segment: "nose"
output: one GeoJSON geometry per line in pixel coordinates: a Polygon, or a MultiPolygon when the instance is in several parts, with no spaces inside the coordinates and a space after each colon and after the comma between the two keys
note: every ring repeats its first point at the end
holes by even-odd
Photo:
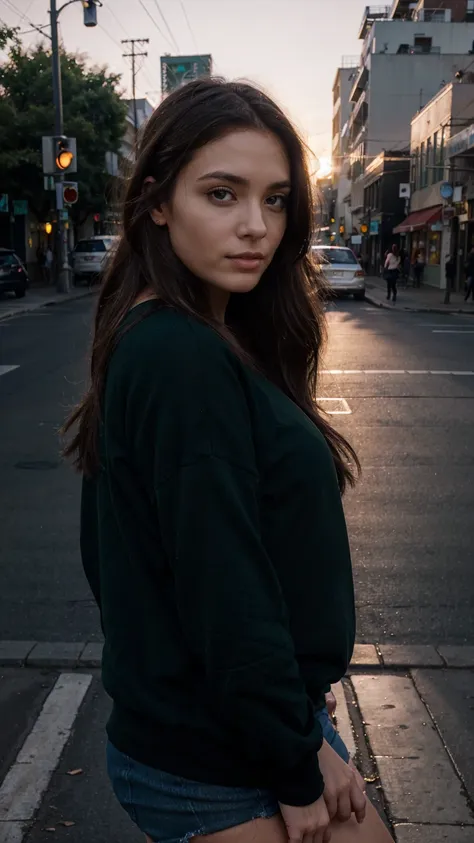
{"type": "Polygon", "coordinates": [[[243,213],[239,225],[238,235],[242,238],[247,238],[255,240],[260,240],[266,236],[267,232],[267,226],[264,218],[262,206],[260,201],[257,200],[253,201],[249,201],[243,205],[243,213]]]}

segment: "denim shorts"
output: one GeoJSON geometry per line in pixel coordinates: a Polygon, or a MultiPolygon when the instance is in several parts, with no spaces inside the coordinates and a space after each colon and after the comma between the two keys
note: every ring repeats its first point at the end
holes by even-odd
{"type": "MultiPolygon", "coordinates": [[[[271,791],[263,789],[219,786],[196,782],[163,772],[135,761],[115,748],[109,741],[107,747],[107,763],[109,776],[117,799],[139,829],[153,840],[162,843],[187,843],[192,837],[210,834],[245,823],[257,818],[269,818],[279,813],[278,803],[271,791]]],[[[349,753],[344,743],[335,730],[327,710],[316,712],[326,740],[345,761],[349,762],[349,753]]]]}

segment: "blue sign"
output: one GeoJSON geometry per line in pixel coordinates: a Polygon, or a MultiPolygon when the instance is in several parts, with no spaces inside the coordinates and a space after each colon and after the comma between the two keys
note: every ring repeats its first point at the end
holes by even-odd
{"type": "Polygon", "coordinates": [[[370,235],[378,235],[379,231],[379,221],[371,221],[370,223],[370,227],[369,231],[370,235]]]}
{"type": "Polygon", "coordinates": [[[8,213],[9,211],[9,199],[8,194],[0,194],[0,213],[8,213]]]}

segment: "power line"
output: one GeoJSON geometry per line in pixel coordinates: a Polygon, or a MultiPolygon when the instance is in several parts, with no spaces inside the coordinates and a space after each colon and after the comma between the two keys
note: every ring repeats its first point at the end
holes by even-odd
{"type": "Polygon", "coordinates": [[[174,51],[174,46],[170,39],[165,35],[160,27],[147,8],[144,3],[143,0],[139,0],[140,4],[156,28],[162,37],[171,47],[174,51]]]}
{"type": "Polygon", "coordinates": [[[158,0],[153,0],[161,17],[164,23],[175,46],[179,55],[180,49],[178,44],[173,34],[163,13],[160,7],[158,0]]]}
{"type": "Polygon", "coordinates": [[[183,0],[180,0],[180,4],[189,30],[197,53],[199,54],[199,49],[197,43],[197,41],[190,23],[185,6],[183,0]]]}

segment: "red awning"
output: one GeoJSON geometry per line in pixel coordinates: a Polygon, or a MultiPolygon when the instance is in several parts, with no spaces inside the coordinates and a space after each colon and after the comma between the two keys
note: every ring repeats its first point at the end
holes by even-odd
{"type": "Polygon", "coordinates": [[[441,219],[442,205],[411,213],[402,223],[393,229],[393,234],[407,233],[423,229],[428,227],[437,222],[441,219]]]}

